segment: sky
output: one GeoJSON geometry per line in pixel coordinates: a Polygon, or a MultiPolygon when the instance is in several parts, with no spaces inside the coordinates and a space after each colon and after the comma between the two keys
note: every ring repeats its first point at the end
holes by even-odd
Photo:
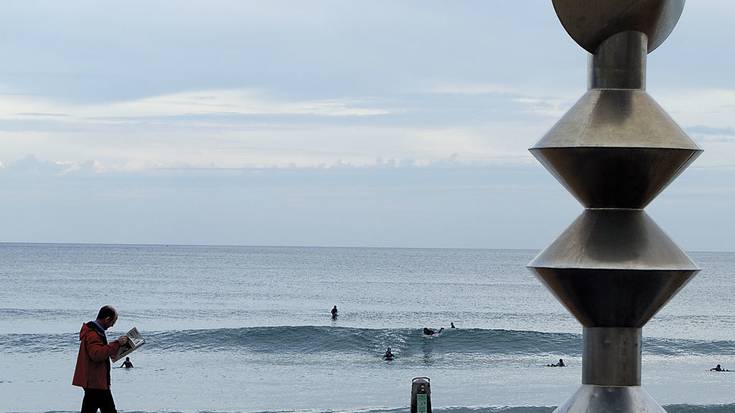
{"type": "MultiPolygon", "coordinates": [[[[550,1],[422,0],[133,1],[119,2],[79,1],[0,2],[0,186],[1,242],[51,242],[471,248],[544,248],[582,212],[582,208],[527,151],[585,93],[587,53],[572,41],[557,20],[550,1]]],[[[735,251],[735,55],[731,41],[735,36],[735,2],[728,0],[687,1],[681,20],[667,41],[648,56],[648,91],[705,151],[646,211],[685,250],[735,251]]]]}

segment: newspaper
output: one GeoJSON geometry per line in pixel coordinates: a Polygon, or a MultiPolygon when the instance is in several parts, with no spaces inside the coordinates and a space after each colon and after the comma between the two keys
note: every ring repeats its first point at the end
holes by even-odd
{"type": "Polygon", "coordinates": [[[145,343],[145,339],[140,334],[136,327],[134,327],[126,333],[128,340],[127,344],[120,346],[116,354],[111,356],[111,361],[114,363],[133,352],[134,351],[145,343]]]}

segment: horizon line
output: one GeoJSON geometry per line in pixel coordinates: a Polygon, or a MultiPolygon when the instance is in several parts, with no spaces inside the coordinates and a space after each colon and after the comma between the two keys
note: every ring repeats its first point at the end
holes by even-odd
{"type": "MultiPolygon", "coordinates": [[[[416,250],[476,250],[499,251],[540,251],[544,248],[500,248],[478,247],[421,247],[399,246],[374,246],[316,245],[299,245],[253,244],[203,244],[171,243],[131,243],[123,242],[119,243],[101,242],[37,242],[15,241],[0,241],[0,246],[13,245],[60,245],[83,246],[125,246],[132,247],[136,246],[159,247],[195,247],[240,248],[300,248],[323,249],[393,249],[416,250]]],[[[729,250],[692,250],[684,252],[693,253],[735,253],[735,251],[729,250]]]]}

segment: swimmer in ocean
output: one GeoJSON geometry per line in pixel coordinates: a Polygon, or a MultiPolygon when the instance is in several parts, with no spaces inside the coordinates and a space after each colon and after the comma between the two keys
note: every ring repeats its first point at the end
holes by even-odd
{"type": "Polygon", "coordinates": [[[438,330],[440,331],[434,331],[436,330],[426,327],[424,327],[423,330],[423,334],[428,336],[432,336],[436,334],[438,334],[442,332],[444,328],[443,327],[438,330]]]}
{"type": "Polygon", "coordinates": [[[383,356],[384,359],[388,361],[392,361],[393,360],[395,356],[394,355],[391,351],[391,349],[389,346],[383,356]]]}
{"type": "Polygon", "coordinates": [[[335,304],[331,310],[331,316],[333,320],[336,320],[338,316],[338,312],[337,307],[335,304]]]}
{"type": "Polygon", "coordinates": [[[716,367],[710,369],[710,371],[723,372],[728,372],[731,370],[723,369],[720,364],[717,364],[716,367]]]}
{"type": "Polygon", "coordinates": [[[132,363],[129,358],[130,357],[126,357],[125,361],[124,361],[120,367],[120,368],[124,368],[129,369],[134,367],[132,363]]]}
{"type": "Polygon", "coordinates": [[[548,364],[545,366],[550,367],[564,367],[566,366],[563,360],[564,359],[559,359],[558,363],[552,364],[548,364]]]}

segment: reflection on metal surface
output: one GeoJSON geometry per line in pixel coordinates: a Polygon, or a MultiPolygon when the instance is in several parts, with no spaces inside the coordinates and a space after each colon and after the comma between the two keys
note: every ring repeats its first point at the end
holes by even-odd
{"type": "Polygon", "coordinates": [[[602,42],[594,55],[590,55],[591,61],[589,65],[588,84],[590,89],[601,88],[612,88],[645,89],[645,76],[647,53],[647,36],[641,32],[631,31],[625,31],[616,34],[602,42]]]}
{"type": "Polygon", "coordinates": [[[557,15],[568,34],[582,47],[591,53],[595,53],[597,48],[602,41],[622,31],[636,31],[646,34],[648,38],[648,50],[652,51],[664,42],[674,28],[683,10],[685,0],[553,0],[553,5],[557,15]]]}
{"type": "Polygon", "coordinates": [[[583,326],[612,326],[641,327],[682,288],[698,270],[617,270],[557,269],[535,268],[536,274],[583,326]]]}
{"type": "Polygon", "coordinates": [[[666,413],[646,391],[641,386],[611,386],[583,385],[578,390],[567,402],[557,408],[553,413],[589,413],[593,412],[618,413],[666,413]]]}
{"type": "Polygon", "coordinates": [[[647,54],[663,42],[673,29],[683,9],[684,0],[553,0],[556,12],[567,31],[580,45],[593,54],[589,60],[589,90],[530,151],[587,209],[548,247],[528,265],[535,274],[584,327],[583,386],[555,412],[665,412],[641,387],[641,328],[700,270],[642,209],[649,203],[700,154],[701,150],[645,91],[645,73],[647,54]]]}
{"type": "Polygon", "coordinates": [[[529,265],[538,277],[583,325],[589,327],[609,326],[642,327],[699,269],[690,259],[642,210],[628,209],[591,209],[584,212],[548,247],[537,256],[529,265]]]}
{"type": "Polygon", "coordinates": [[[590,89],[579,100],[542,138],[533,148],[566,147],[628,147],[651,148],[668,148],[694,150],[701,150],[655,101],[645,91],[637,89],[590,89]]]}
{"type": "Polygon", "coordinates": [[[583,212],[554,242],[539,254],[529,265],[533,268],[577,269],[581,268],[615,270],[699,270],[690,259],[658,226],[644,210],[630,209],[588,209],[583,212]]]}
{"type": "Polygon", "coordinates": [[[642,336],[640,328],[627,328],[614,327],[610,328],[584,328],[583,384],[600,385],[635,386],[641,386],[641,348],[642,336]]]}
{"type": "Polygon", "coordinates": [[[564,148],[532,148],[531,152],[577,199],[586,208],[644,208],[681,172],[699,155],[700,150],[668,148],[640,148],[626,147],[616,148],[582,147],[568,147],[564,148]]]}
{"type": "Polygon", "coordinates": [[[585,94],[545,135],[530,151],[586,208],[643,208],[701,153],[700,149],[686,134],[645,91],[637,89],[592,89],[585,94]]]}

